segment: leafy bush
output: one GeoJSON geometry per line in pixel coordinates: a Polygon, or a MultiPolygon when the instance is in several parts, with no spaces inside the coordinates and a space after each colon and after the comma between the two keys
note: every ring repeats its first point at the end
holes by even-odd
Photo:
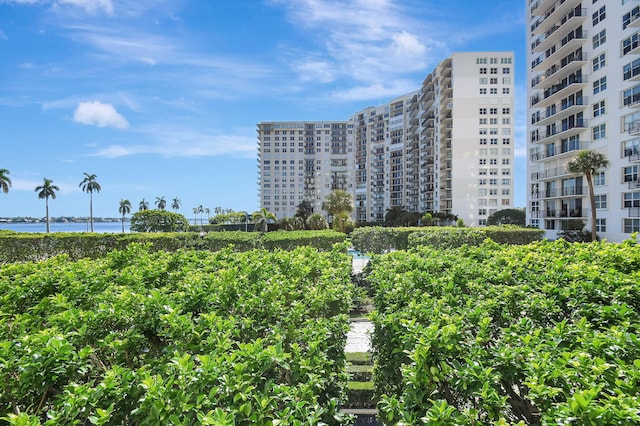
{"type": "Polygon", "coordinates": [[[185,232],[189,230],[189,223],[187,219],[184,215],[164,210],[142,210],[134,213],[131,218],[130,226],[131,232],[185,232]]]}
{"type": "Polygon", "coordinates": [[[386,423],[457,425],[488,424],[582,424],[603,425],[640,423],[640,344],[638,337],[640,318],[640,246],[631,240],[621,244],[600,243],[572,244],[561,240],[554,242],[545,241],[523,246],[504,246],[488,241],[477,247],[467,246],[446,250],[424,246],[410,252],[396,252],[373,258],[367,278],[376,291],[373,340],[377,391],[385,395],[379,405],[380,419],[386,423]]]}
{"type": "Polygon", "coordinates": [[[150,243],[153,250],[175,251],[183,248],[216,251],[233,245],[235,251],[245,251],[260,248],[274,249],[279,248],[290,250],[298,246],[309,245],[325,251],[332,250],[333,244],[345,241],[347,237],[343,234],[328,230],[318,231],[277,232],[264,234],[239,231],[229,232],[216,232],[205,234],[186,232],[171,233],[167,232],[155,233],[109,234],[77,233],[57,233],[53,234],[31,233],[0,233],[0,259],[4,262],[30,261],[41,260],[61,254],[67,254],[72,261],[87,257],[98,258],[115,249],[123,249],[132,242],[150,243]]]}
{"type": "Polygon", "coordinates": [[[0,417],[11,424],[155,424],[295,424],[342,423],[337,403],[345,396],[346,379],[344,350],[352,292],[350,257],[341,250],[323,253],[306,246],[289,252],[256,250],[238,254],[228,249],[213,253],[200,251],[152,252],[149,245],[132,244],[125,250],[116,250],[97,260],[70,261],[66,255],[35,263],[18,263],[0,266],[0,363],[3,379],[0,383],[0,417]]]}

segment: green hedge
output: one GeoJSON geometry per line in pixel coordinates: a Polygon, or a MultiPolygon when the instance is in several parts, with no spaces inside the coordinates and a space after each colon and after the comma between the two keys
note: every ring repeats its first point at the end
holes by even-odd
{"type": "Polygon", "coordinates": [[[352,304],[351,259],[342,249],[324,253],[308,246],[289,251],[254,250],[240,253],[227,249],[216,252],[181,250],[176,252],[150,251],[148,245],[132,244],[124,250],[116,250],[100,258],[71,261],[64,255],[42,261],[0,265],[0,424],[23,425],[247,425],[344,424],[338,408],[346,393],[347,374],[344,348],[349,327],[348,313],[352,304]]]}
{"type": "Polygon", "coordinates": [[[115,249],[123,249],[132,242],[147,243],[151,244],[152,250],[175,251],[179,249],[192,249],[216,251],[233,245],[235,251],[245,251],[257,248],[291,250],[300,246],[311,246],[324,251],[331,250],[333,244],[346,241],[346,234],[328,230],[322,231],[282,231],[263,234],[259,233],[238,231],[230,232],[215,232],[204,234],[192,232],[164,233],[99,234],[95,233],[56,233],[55,234],[0,232],[0,263],[8,263],[20,261],[38,261],[62,254],[68,255],[71,260],[86,258],[98,258],[115,249]]]}
{"type": "Polygon", "coordinates": [[[436,227],[381,227],[366,227],[356,228],[350,235],[351,242],[354,248],[363,253],[374,253],[379,254],[391,251],[392,249],[403,250],[420,246],[429,245],[446,248],[451,247],[458,247],[464,244],[471,245],[478,245],[487,238],[502,244],[526,244],[541,240],[544,233],[541,229],[513,227],[484,227],[480,228],[436,227]]]}
{"type": "Polygon", "coordinates": [[[554,242],[545,241],[524,245],[501,245],[487,240],[477,247],[467,246],[444,250],[430,246],[373,257],[367,279],[376,291],[374,312],[371,317],[376,329],[372,337],[377,392],[384,394],[378,407],[380,420],[387,424],[474,425],[621,425],[640,424],[640,286],[640,245],[630,240],[621,244],[604,243],[574,244],[561,240],[554,242]]]}

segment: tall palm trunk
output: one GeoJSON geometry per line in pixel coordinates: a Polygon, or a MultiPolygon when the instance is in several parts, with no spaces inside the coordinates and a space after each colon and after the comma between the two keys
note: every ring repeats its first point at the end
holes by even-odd
{"type": "Polygon", "coordinates": [[[589,193],[590,205],[591,213],[590,211],[591,217],[591,233],[592,241],[597,241],[596,226],[596,215],[595,198],[591,173],[587,172],[585,175],[587,182],[589,193]]]}
{"type": "Polygon", "coordinates": [[[45,198],[46,214],[46,232],[49,233],[50,233],[50,225],[49,216],[48,201],[48,197],[45,198]]]}
{"type": "Polygon", "coordinates": [[[91,231],[93,234],[94,230],[93,216],[92,207],[92,192],[90,192],[90,217],[91,231]]]}
{"type": "Polygon", "coordinates": [[[122,226],[122,233],[126,232],[125,231],[124,224],[125,219],[125,215],[123,213],[121,222],[122,226]]]}

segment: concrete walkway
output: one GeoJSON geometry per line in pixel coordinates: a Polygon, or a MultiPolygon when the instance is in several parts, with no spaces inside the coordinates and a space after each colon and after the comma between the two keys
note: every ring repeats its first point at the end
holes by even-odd
{"type": "Polygon", "coordinates": [[[345,353],[360,352],[368,352],[371,348],[371,343],[370,338],[374,328],[372,322],[365,318],[357,318],[351,320],[351,328],[347,335],[347,340],[345,348],[345,353]]]}

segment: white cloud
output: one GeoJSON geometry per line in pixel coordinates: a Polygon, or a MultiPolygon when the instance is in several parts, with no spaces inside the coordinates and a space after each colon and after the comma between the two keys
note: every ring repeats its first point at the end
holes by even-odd
{"type": "Polygon", "coordinates": [[[96,14],[101,11],[102,11],[108,15],[112,15],[114,13],[114,9],[113,5],[110,0],[58,0],[57,4],[69,5],[83,9],[90,14],[96,14]]]}
{"type": "Polygon", "coordinates": [[[128,156],[152,154],[170,158],[179,157],[209,157],[225,155],[247,158],[254,158],[256,154],[255,138],[252,134],[253,129],[247,131],[242,134],[219,134],[199,133],[189,129],[166,126],[153,126],[141,131],[141,139],[147,139],[152,142],[128,145],[118,144],[111,145],[97,150],[89,156],[116,158],[128,156]]]}
{"type": "Polygon", "coordinates": [[[79,123],[89,125],[94,125],[100,127],[114,127],[120,129],[125,129],[129,127],[129,124],[125,117],[118,113],[114,107],[110,104],[102,103],[99,101],[91,101],[89,102],[81,102],[75,111],[73,120],[79,123]]]}

